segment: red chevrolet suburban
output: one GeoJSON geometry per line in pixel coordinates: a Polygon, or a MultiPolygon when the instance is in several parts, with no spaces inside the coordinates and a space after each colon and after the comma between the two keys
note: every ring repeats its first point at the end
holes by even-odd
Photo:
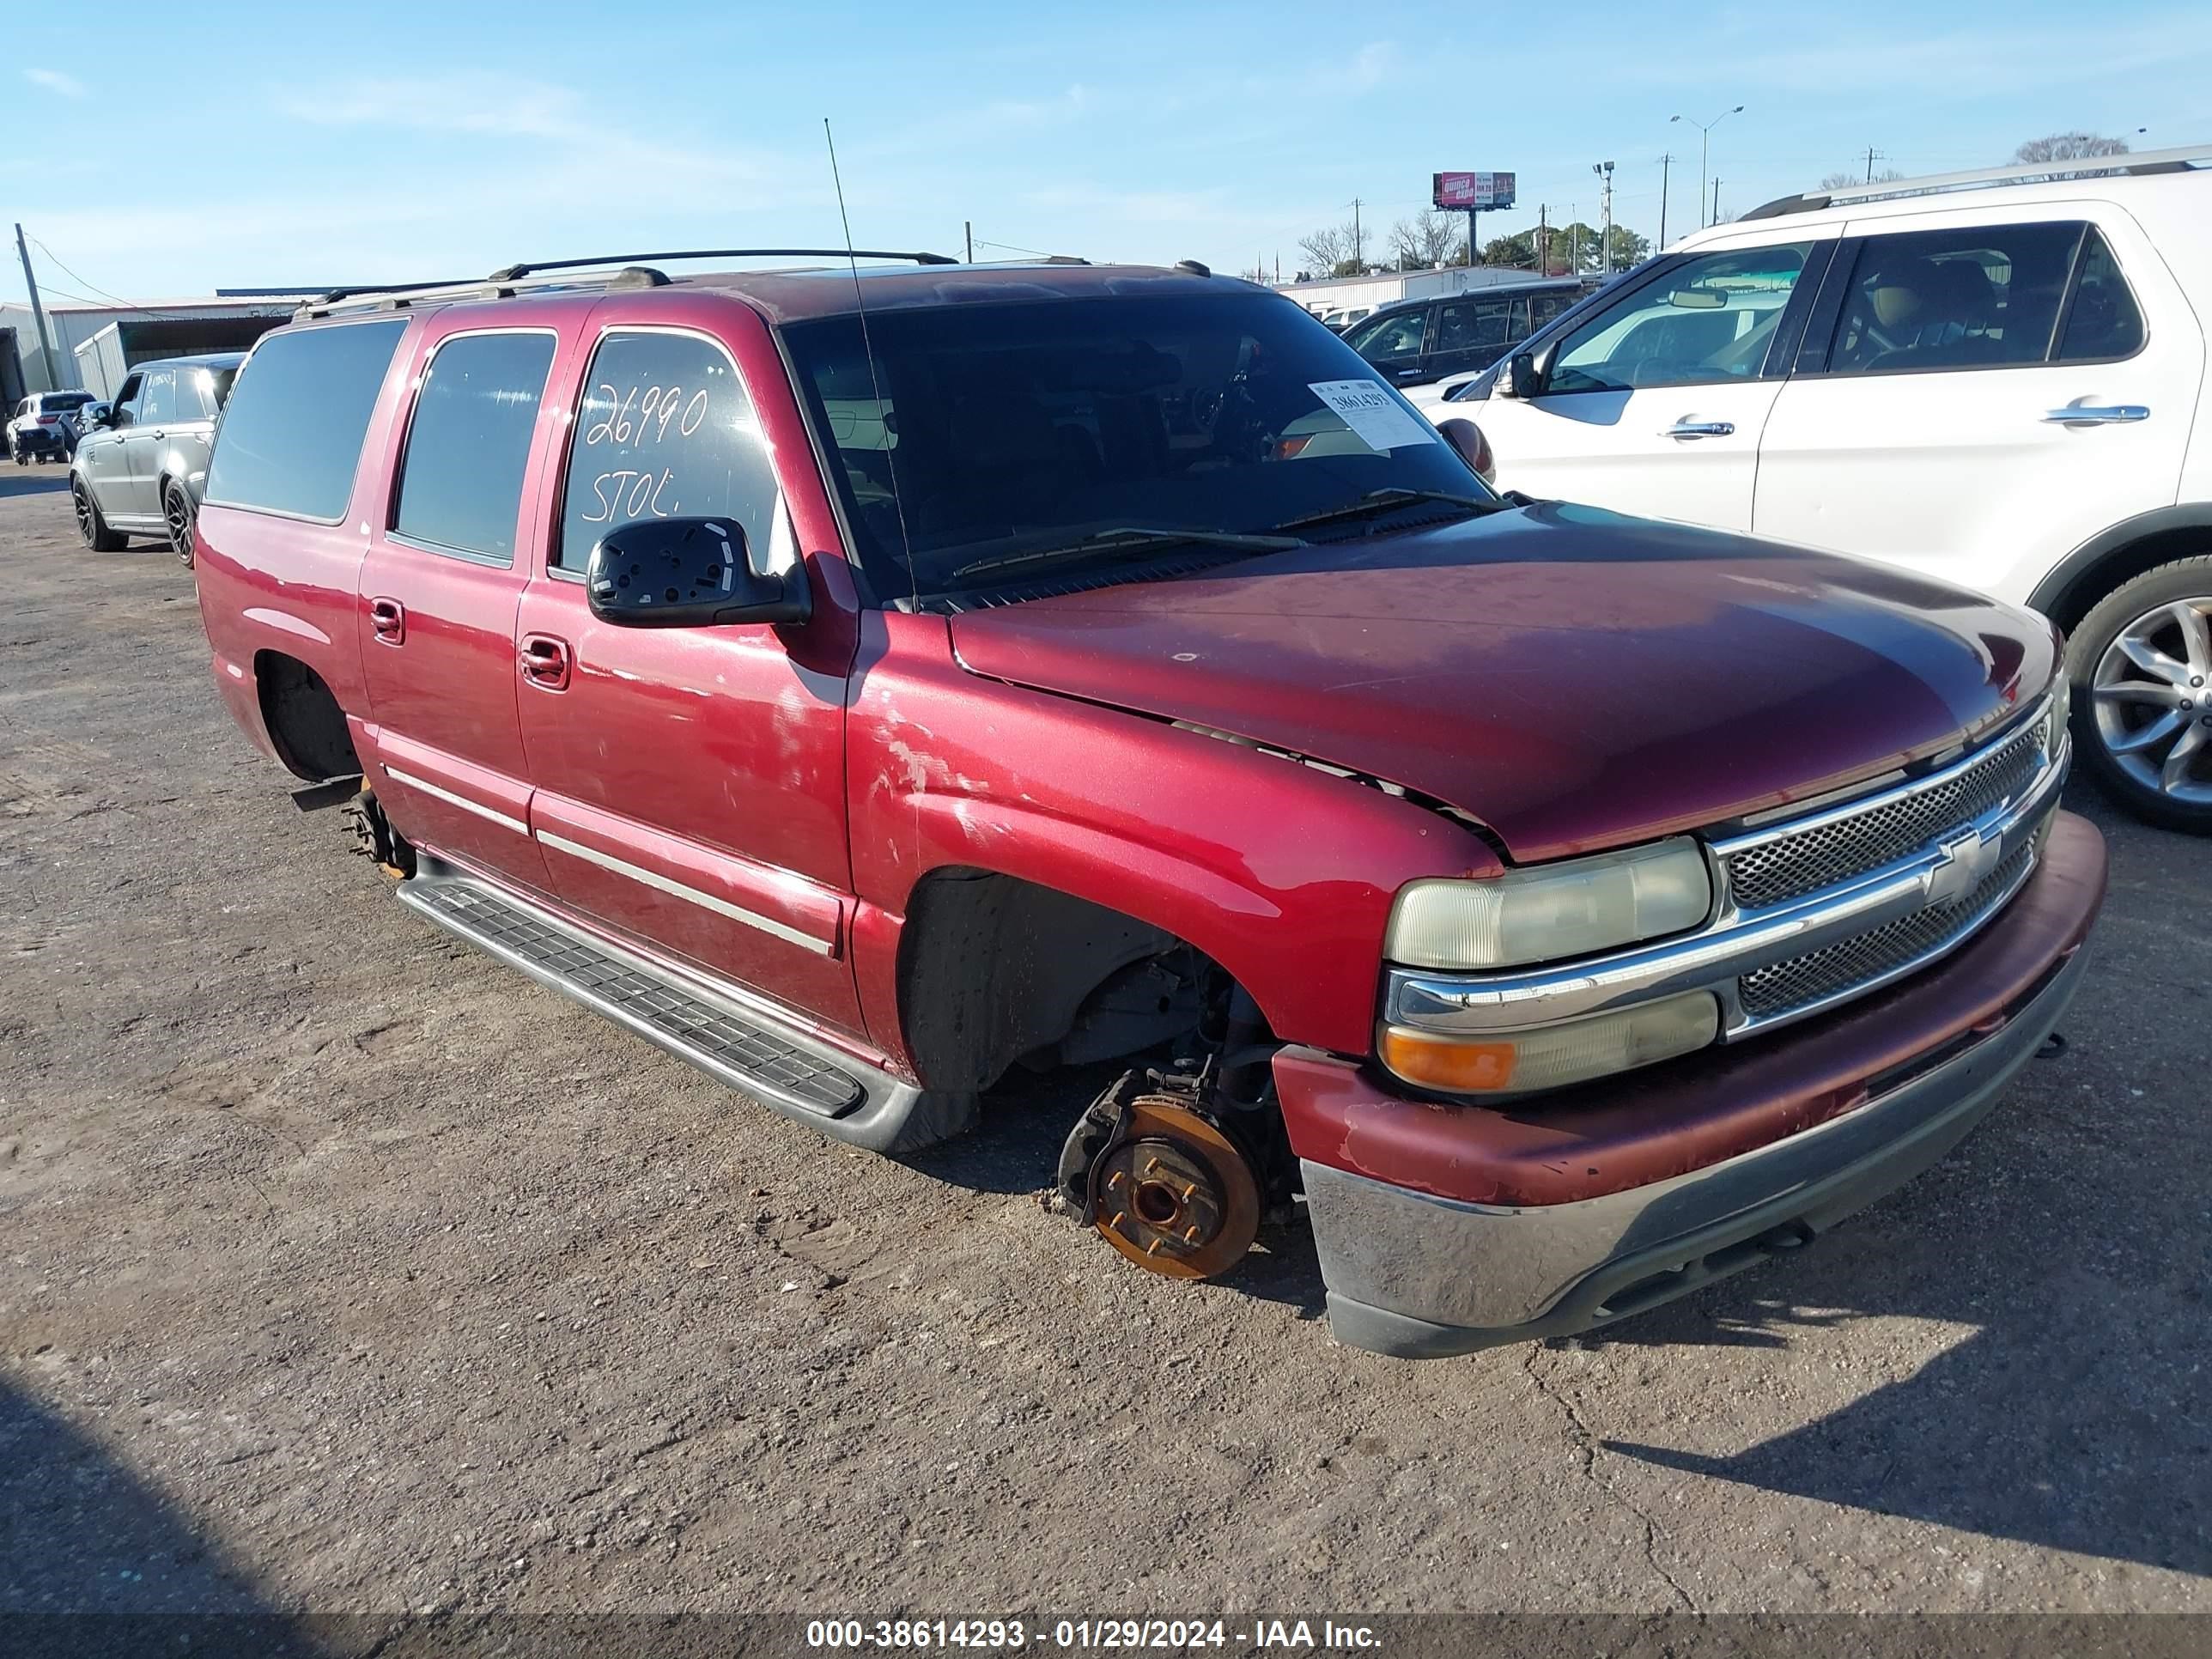
{"type": "Polygon", "coordinates": [[[455,934],[826,1135],[896,1154],[960,1131],[1015,1063],[1129,1066],[1071,1127],[1056,1177],[1073,1209],[1140,1267],[1187,1279],[1229,1271],[1266,1223],[1307,1212],[1340,1340],[1413,1357],[1585,1328],[1795,1247],[1936,1159],[1995,1104],[2072,996],[2106,878],[2100,837],[2057,804],[2069,750],[2058,640],[2040,617],[1891,568],[1491,490],[1471,428],[1439,432],[1295,303],[1198,267],[960,266],[926,255],[670,278],[662,256],[504,270],[482,283],[329,296],[256,345],[222,416],[198,527],[198,583],[216,684],[240,725],[301,781],[301,805],[346,803],[404,903],[455,934]]]}

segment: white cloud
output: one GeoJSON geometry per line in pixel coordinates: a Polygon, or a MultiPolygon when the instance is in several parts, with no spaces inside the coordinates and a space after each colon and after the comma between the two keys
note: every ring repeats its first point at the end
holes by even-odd
{"type": "Polygon", "coordinates": [[[72,98],[82,98],[88,96],[88,88],[79,79],[63,71],[46,68],[33,67],[23,70],[24,78],[38,87],[58,95],[72,98]]]}

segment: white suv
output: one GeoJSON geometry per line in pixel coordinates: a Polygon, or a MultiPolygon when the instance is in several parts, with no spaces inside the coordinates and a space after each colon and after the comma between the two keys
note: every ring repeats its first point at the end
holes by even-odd
{"type": "Polygon", "coordinates": [[[2205,362],[2212,303],[2212,150],[2172,151],[1952,175],[1787,198],[1689,237],[1531,338],[1519,353],[1426,414],[1475,416],[1493,448],[1502,487],[1860,555],[1928,572],[2044,611],[2069,632],[2076,749],[2117,795],[2153,822],[2212,834],[2212,432],[2205,362]]]}

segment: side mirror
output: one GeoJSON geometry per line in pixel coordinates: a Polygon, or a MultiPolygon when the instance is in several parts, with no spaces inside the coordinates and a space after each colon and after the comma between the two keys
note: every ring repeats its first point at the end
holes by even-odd
{"type": "Polygon", "coordinates": [[[1510,360],[1503,389],[1510,396],[1520,398],[1533,398],[1540,394],[1548,365],[1549,351],[1540,354],[1529,351],[1516,352],[1510,360]]]}
{"type": "Polygon", "coordinates": [[[105,428],[111,424],[112,410],[110,405],[104,402],[94,402],[83,407],[82,413],[82,426],[87,430],[105,428]]]}
{"type": "Polygon", "coordinates": [[[756,573],[750,566],[743,528],[730,519],[672,518],[640,520],[610,532],[592,550],[586,572],[587,602],[593,615],[613,624],[642,627],[704,626],[751,623],[804,623],[811,614],[811,594],[803,565],[778,576],[756,573]]]}
{"type": "Polygon", "coordinates": [[[1455,416],[1437,422],[1438,432],[1460,457],[1487,484],[1495,485],[1495,466],[1493,453],[1486,437],[1474,422],[1463,416],[1455,416]]]}

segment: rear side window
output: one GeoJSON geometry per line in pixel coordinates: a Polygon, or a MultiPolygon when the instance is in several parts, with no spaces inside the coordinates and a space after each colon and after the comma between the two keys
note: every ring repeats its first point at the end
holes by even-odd
{"type": "Polygon", "coordinates": [[[215,412],[214,404],[208,392],[209,374],[204,368],[185,368],[176,371],[174,420],[181,423],[211,419],[215,412]]]}
{"type": "Polygon", "coordinates": [[[175,419],[174,374],[168,369],[149,372],[142,396],[141,420],[149,423],[160,423],[175,419]]]}
{"type": "Polygon", "coordinates": [[[2102,236],[2094,229],[2089,230],[2057,356],[2059,362],[2100,361],[2130,356],[2141,348],[2145,336],[2141,312],[2102,236]]]}
{"type": "Polygon", "coordinates": [[[556,342],[550,332],[513,332],[457,337],[439,345],[422,378],[407,440],[393,529],[411,540],[501,562],[511,563],[524,475],[556,342]]]}
{"type": "Polygon", "coordinates": [[[732,516],[744,526],[753,565],[768,569],[779,486],[755,410],[730,358],[720,347],[697,336],[617,331],[605,337],[593,356],[585,397],[574,419],[556,566],[581,573],[597,541],[613,528],[648,517],[732,516]]]}
{"type": "Polygon", "coordinates": [[[239,374],[210,461],[206,499],[211,502],[333,523],[345,515],[367,425],[406,321],[381,319],[268,336],[239,374]]]}
{"type": "Polygon", "coordinates": [[[2085,227],[2078,222],[2043,222],[2014,226],[1979,227],[1869,237],[1851,276],[1830,359],[1831,373],[1863,374],[1972,368],[2045,362],[2085,227]]]}

